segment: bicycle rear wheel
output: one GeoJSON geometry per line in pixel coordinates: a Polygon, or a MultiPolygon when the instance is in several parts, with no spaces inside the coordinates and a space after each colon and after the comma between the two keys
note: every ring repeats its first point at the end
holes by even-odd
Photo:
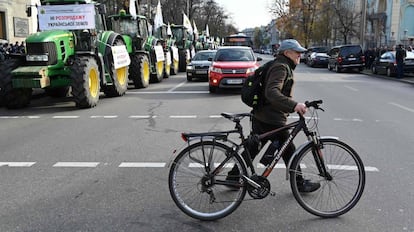
{"type": "Polygon", "coordinates": [[[320,138],[321,147],[319,152],[313,144],[309,144],[302,149],[293,161],[290,167],[290,184],[295,198],[304,209],[312,214],[326,218],[337,217],[347,212],[355,206],[361,197],[365,184],[365,172],[363,164],[357,153],[348,145],[336,139],[320,138]],[[301,176],[306,180],[320,183],[320,188],[314,192],[308,193],[300,192],[297,185],[298,179],[301,176]],[[322,157],[323,164],[326,168],[328,175],[327,177],[323,177],[317,164],[318,157],[322,157]]]}
{"type": "Polygon", "coordinates": [[[203,141],[191,145],[187,147],[178,154],[171,166],[169,174],[169,188],[171,196],[178,207],[186,214],[194,218],[202,220],[216,220],[224,217],[236,210],[244,198],[246,193],[246,185],[241,176],[248,174],[244,163],[239,155],[232,156],[232,149],[225,144],[211,141],[203,141]],[[240,180],[236,181],[226,180],[228,173],[234,166],[238,167],[241,174],[230,177],[240,180]],[[221,165],[223,165],[214,176],[212,172],[221,165]]]}

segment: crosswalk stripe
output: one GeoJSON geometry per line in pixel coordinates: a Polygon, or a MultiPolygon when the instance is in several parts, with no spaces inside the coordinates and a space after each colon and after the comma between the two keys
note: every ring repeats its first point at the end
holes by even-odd
{"type": "Polygon", "coordinates": [[[29,167],[33,166],[36,162],[0,162],[0,167],[6,166],[9,167],[29,167]]]}
{"type": "Polygon", "coordinates": [[[158,162],[124,162],[120,164],[119,167],[124,168],[128,168],[128,167],[132,168],[139,167],[165,167],[166,165],[166,163],[158,162]]]}
{"type": "Polygon", "coordinates": [[[99,162],[58,162],[54,164],[53,167],[97,167],[99,164],[99,162]]]}

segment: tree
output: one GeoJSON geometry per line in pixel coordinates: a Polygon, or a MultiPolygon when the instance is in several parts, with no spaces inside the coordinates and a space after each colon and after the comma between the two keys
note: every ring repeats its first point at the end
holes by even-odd
{"type": "Polygon", "coordinates": [[[360,20],[361,16],[359,12],[355,12],[353,11],[354,7],[355,2],[343,0],[337,0],[336,4],[332,4],[336,15],[337,23],[338,24],[334,25],[334,30],[339,32],[342,35],[344,44],[347,44],[351,37],[358,34],[358,30],[359,30],[361,24],[360,20]]]}

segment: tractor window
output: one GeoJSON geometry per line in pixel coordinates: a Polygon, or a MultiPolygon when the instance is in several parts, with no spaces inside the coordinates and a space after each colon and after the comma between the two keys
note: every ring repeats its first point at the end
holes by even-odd
{"type": "Polygon", "coordinates": [[[119,32],[122,34],[126,34],[136,36],[138,33],[138,28],[137,21],[133,20],[120,20],[120,25],[119,32]]]}
{"type": "Polygon", "coordinates": [[[101,15],[97,14],[95,14],[95,27],[96,31],[101,32],[105,30],[104,23],[103,23],[101,15]]]}
{"type": "Polygon", "coordinates": [[[139,20],[139,25],[140,35],[141,37],[146,38],[148,37],[148,26],[146,20],[139,20]]]}

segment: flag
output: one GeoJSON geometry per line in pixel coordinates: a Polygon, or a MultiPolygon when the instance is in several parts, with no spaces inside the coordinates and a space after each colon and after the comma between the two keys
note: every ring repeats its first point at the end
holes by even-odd
{"type": "Polygon", "coordinates": [[[135,1],[137,0],[129,0],[129,11],[132,17],[135,19],[137,18],[137,15],[135,1]]]}
{"type": "Polygon", "coordinates": [[[209,28],[207,23],[206,28],[206,37],[210,37],[209,28]]]}
{"type": "Polygon", "coordinates": [[[189,19],[185,13],[183,13],[183,26],[187,28],[189,33],[192,34],[193,32],[193,31],[190,20],[189,19]]]}
{"type": "Polygon", "coordinates": [[[193,19],[193,23],[194,37],[196,41],[197,41],[199,37],[199,34],[197,33],[199,33],[195,22],[193,19]]]}
{"type": "Polygon", "coordinates": [[[156,30],[164,24],[163,21],[162,11],[160,1],[158,1],[158,4],[156,9],[156,13],[154,19],[154,31],[158,31],[156,30]]]}
{"type": "Polygon", "coordinates": [[[169,22],[168,24],[167,31],[167,35],[172,36],[172,32],[169,22]]]}

